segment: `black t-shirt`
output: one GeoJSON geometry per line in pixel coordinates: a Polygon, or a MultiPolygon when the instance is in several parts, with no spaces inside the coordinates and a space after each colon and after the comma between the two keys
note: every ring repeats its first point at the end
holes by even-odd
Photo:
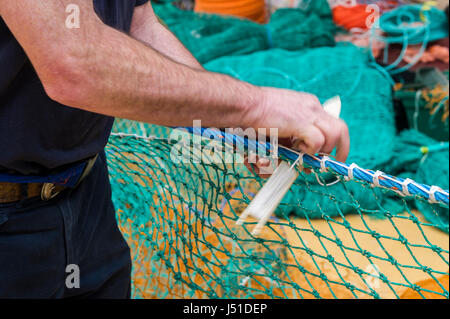
{"type": "MultiPolygon", "coordinates": [[[[0,17],[0,173],[18,173],[28,175],[48,174],[52,170],[90,157],[101,151],[107,143],[113,122],[113,118],[64,106],[53,101],[47,96],[35,71],[20,45],[15,39],[2,19],[0,17]]],[[[102,20],[110,26],[125,32],[129,31],[135,6],[143,4],[149,0],[94,0],[95,10],[102,20]]]]}

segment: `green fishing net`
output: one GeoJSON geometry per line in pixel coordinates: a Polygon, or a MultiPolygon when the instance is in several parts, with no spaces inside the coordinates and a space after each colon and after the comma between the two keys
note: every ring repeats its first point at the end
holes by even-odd
{"type": "MultiPolygon", "coordinates": [[[[412,129],[401,132],[393,142],[394,148],[392,159],[386,170],[400,177],[406,178],[410,178],[418,182],[428,185],[437,185],[444,189],[449,189],[449,146],[448,142],[439,142],[431,138],[416,130],[412,129]]],[[[409,205],[415,206],[423,213],[427,220],[437,225],[441,229],[448,232],[449,216],[448,209],[437,207],[432,208],[429,204],[424,204],[420,201],[415,201],[409,205]]]]}
{"type": "MultiPolygon", "coordinates": [[[[203,162],[196,163],[197,152],[190,148],[182,154],[190,161],[178,163],[171,157],[178,140],[119,135],[113,135],[106,149],[114,200],[121,229],[131,247],[133,256],[133,297],[138,298],[402,298],[411,293],[420,298],[448,298],[448,239],[448,235],[437,230],[437,224],[427,220],[409,204],[415,199],[401,197],[391,190],[377,189],[366,183],[339,179],[339,185],[347,192],[335,192],[334,188],[324,186],[317,188],[317,182],[302,173],[289,192],[297,200],[288,204],[301,211],[302,219],[285,214],[280,218],[273,216],[257,237],[250,234],[256,223],[255,219],[249,219],[241,226],[236,225],[236,221],[264,182],[240,164],[208,161],[208,152],[203,153],[203,162]],[[383,204],[385,196],[396,198],[402,212],[393,212],[383,204]],[[378,205],[366,209],[352,192],[363,193],[378,205]],[[301,197],[308,193],[314,193],[323,200],[305,206],[301,197]],[[353,213],[346,216],[340,207],[352,206],[353,213]],[[327,209],[334,205],[339,213],[335,216],[329,215],[327,209]],[[311,216],[321,216],[318,220],[311,216]]],[[[415,198],[433,212],[437,208],[423,199],[415,198]]],[[[326,179],[325,173],[314,170],[320,178],[326,179]]],[[[441,206],[448,213],[449,206],[441,206]]]]}
{"type": "Polygon", "coordinates": [[[320,0],[302,9],[285,9],[275,12],[267,25],[261,25],[251,21],[234,17],[209,14],[202,14],[180,10],[171,4],[155,5],[155,11],[158,16],[178,38],[193,54],[202,64],[223,56],[241,55],[272,48],[281,48],[289,50],[296,50],[313,47],[334,45],[333,33],[336,28],[332,21],[331,11],[326,0],[320,0]]]}

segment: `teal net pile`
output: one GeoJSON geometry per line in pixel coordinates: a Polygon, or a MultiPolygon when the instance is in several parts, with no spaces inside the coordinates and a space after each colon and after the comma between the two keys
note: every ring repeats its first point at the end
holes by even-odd
{"type": "MultiPolygon", "coordinates": [[[[386,170],[400,177],[407,178],[411,178],[429,185],[438,185],[445,189],[449,188],[449,142],[439,142],[416,130],[411,129],[401,132],[393,142],[394,146],[394,154],[390,163],[386,170]]],[[[440,208],[434,210],[420,201],[416,201],[409,205],[415,205],[424,215],[426,219],[436,224],[441,229],[446,230],[449,222],[448,210],[440,208]]]]}
{"type": "Polygon", "coordinates": [[[159,17],[177,37],[193,54],[202,64],[220,57],[226,56],[247,54],[272,48],[281,48],[289,50],[297,50],[314,47],[335,45],[333,34],[336,28],[332,21],[331,11],[326,0],[320,0],[302,9],[285,9],[279,10],[273,14],[268,24],[261,25],[251,21],[234,17],[209,14],[202,14],[180,10],[171,4],[155,5],[155,12],[159,17]]]}
{"type": "MultiPolygon", "coordinates": [[[[133,296],[137,298],[404,298],[410,296],[417,298],[448,298],[448,245],[448,191],[432,189],[420,184],[406,184],[409,196],[401,192],[402,186],[397,183],[385,184],[396,179],[382,174],[376,182],[374,171],[353,169],[353,179],[348,179],[350,168],[328,161],[329,172],[320,172],[320,162],[305,161],[305,166],[312,167],[318,180],[301,173],[288,195],[298,200],[286,204],[301,212],[301,217],[296,217],[281,209],[269,221],[259,236],[255,237],[250,234],[257,221],[249,219],[240,227],[236,222],[264,182],[240,164],[213,160],[209,152],[195,152],[209,145],[211,139],[205,138],[202,144],[181,149],[177,148],[179,139],[147,138],[121,134],[112,136],[106,149],[108,158],[114,201],[122,231],[131,247],[133,255],[133,296]],[[447,224],[426,217],[416,207],[426,208],[434,217],[446,213],[447,224]],[[401,208],[397,213],[385,205],[384,197],[394,197],[401,208]],[[325,184],[330,174],[346,192],[340,193],[325,184]],[[303,195],[314,192],[321,200],[313,204],[303,202],[303,195]],[[363,193],[378,205],[373,206],[361,201],[354,195],[357,190],[363,193]],[[333,205],[339,214],[327,211],[333,205]],[[341,207],[351,207],[351,211],[344,212],[341,207]],[[320,180],[324,186],[317,187],[320,180]]],[[[294,158],[281,154],[282,158],[292,163],[294,158]]]]}

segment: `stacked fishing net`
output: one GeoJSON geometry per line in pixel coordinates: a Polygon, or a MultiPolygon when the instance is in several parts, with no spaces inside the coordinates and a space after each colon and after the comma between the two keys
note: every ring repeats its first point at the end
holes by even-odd
{"type": "MultiPolygon", "coordinates": [[[[307,208],[299,201],[290,204],[300,210],[304,218],[300,220],[287,215],[284,219],[272,218],[257,238],[250,234],[256,222],[250,219],[242,226],[235,225],[239,217],[263,182],[240,164],[214,160],[205,152],[196,152],[197,144],[174,153],[178,140],[113,135],[106,149],[109,165],[114,201],[122,230],[132,249],[134,261],[133,274],[133,296],[139,298],[398,298],[410,290],[420,297],[448,298],[448,286],[443,283],[448,272],[448,236],[435,232],[436,224],[424,220],[422,215],[412,209],[407,199],[398,196],[398,200],[405,213],[396,213],[385,207],[382,200],[384,196],[396,196],[394,192],[387,190],[374,191],[370,184],[354,181],[354,186],[365,190],[377,205],[373,210],[364,210],[349,188],[345,196],[327,187],[320,188],[321,200],[307,208]],[[344,204],[353,205],[354,215],[346,215],[342,211],[335,217],[330,216],[326,210],[330,206],[340,207],[344,204]],[[415,284],[418,278],[431,280],[434,288],[426,288],[415,284]],[[185,160],[179,163],[173,159],[174,154],[185,160]],[[322,216],[321,220],[312,220],[310,216],[322,216]],[[200,153],[204,161],[196,162],[200,153]],[[373,216],[382,216],[384,220],[374,219],[373,216]]],[[[302,189],[306,192],[317,192],[316,182],[310,181],[302,174],[289,193],[302,189]]],[[[350,183],[341,178],[339,182],[345,190],[350,183]]],[[[416,197],[424,206],[431,207],[425,200],[416,197]]],[[[203,147],[210,143],[210,139],[203,139],[203,147]]],[[[325,178],[324,174],[315,169],[320,178],[325,178]]]]}
{"type": "Polygon", "coordinates": [[[305,10],[297,9],[285,9],[275,13],[267,25],[261,25],[248,20],[217,15],[201,14],[180,10],[171,4],[155,5],[155,11],[159,17],[177,37],[193,54],[202,64],[223,56],[241,55],[264,50],[274,47],[292,50],[298,50],[311,47],[330,46],[334,44],[333,32],[336,28],[331,19],[331,13],[326,0],[315,1],[315,5],[309,6],[305,10]]]}
{"type": "MultiPolygon", "coordinates": [[[[449,189],[449,143],[439,142],[423,134],[416,130],[412,129],[403,131],[393,140],[394,150],[392,159],[386,169],[389,172],[403,178],[410,178],[418,182],[430,185],[437,185],[445,189],[449,189]]],[[[424,205],[421,201],[409,202],[410,206],[414,207],[414,205],[423,213],[427,220],[431,222],[444,231],[449,232],[449,210],[438,206],[424,205]]]]}
{"type": "Polygon", "coordinates": [[[449,137],[449,112],[448,71],[443,73],[435,69],[431,69],[423,68],[416,72],[415,79],[413,83],[397,83],[395,86],[395,99],[399,101],[404,108],[407,121],[410,127],[420,131],[440,141],[448,141],[449,137]],[[422,73],[428,74],[426,80],[421,78],[422,73]]]}

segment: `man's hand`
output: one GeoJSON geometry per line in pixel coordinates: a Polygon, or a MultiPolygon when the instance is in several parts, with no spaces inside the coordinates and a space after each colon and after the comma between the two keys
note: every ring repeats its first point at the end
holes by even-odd
{"type": "MultiPolygon", "coordinates": [[[[337,146],[337,160],[343,162],[347,159],[350,145],[350,139],[347,125],[343,121],[328,114],[320,103],[316,96],[306,93],[283,90],[272,88],[262,88],[265,96],[263,106],[265,113],[256,119],[255,127],[277,127],[279,130],[279,144],[288,147],[296,149],[309,154],[324,153],[330,154],[337,146]]],[[[250,158],[245,158],[245,164],[248,169],[263,178],[268,178],[271,174],[263,173],[269,167],[274,165],[268,158],[260,158],[254,155],[250,158]]],[[[305,169],[306,174],[311,171],[305,169]]]]}
{"type": "Polygon", "coordinates": [[[260,119],[258,119],[256,126],[265,127],[275,127],[279,129],[279,138],[292,138],[293,147],[310,154],[315,154],[320,152],[329,154],[337,147],[336,157],[338,161],[345,162],[349,153],[350,139],[347,125],[342,120],[334,118],[325,111],[316,96],[310,94],[285,90],[270,88],[262,88],[263,92],[263,107],[264,111],[260,119]]]}

